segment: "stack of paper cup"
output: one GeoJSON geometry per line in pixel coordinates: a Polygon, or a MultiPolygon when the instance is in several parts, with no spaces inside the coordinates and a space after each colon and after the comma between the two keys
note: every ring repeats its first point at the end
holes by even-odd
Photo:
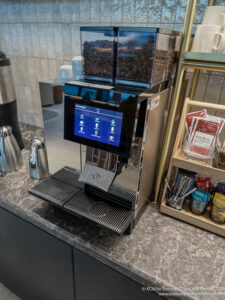
{"type": "Polygon", "coordinates": [[[73,78],[72,70],[72,66],[70,65],[62,65],[59,69],[59,80],[60,82],[64,82],[71,81],[73,78]]]}
{"type": "Polygon", "coordinates": [[[225,6],[207,6],[203,19],[202,24],[197,26],[197,29],[194,38],[191,51],[194,52],[218,53],[225,53],[225,6]]]}

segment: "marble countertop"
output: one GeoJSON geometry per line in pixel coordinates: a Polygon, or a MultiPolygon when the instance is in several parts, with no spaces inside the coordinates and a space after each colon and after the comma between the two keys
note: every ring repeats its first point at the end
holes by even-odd
{"type": "MultiPolygon", "coordinates": [[[[28,170],[28,159],[29,151],[25,148],[22,152],[25,165],[16,173],[12,173],[0,178],[0,206],[15,214],[93,257],[140,283],[148,287],[160,290],[167,288],[174,292],[183,294],[176,297],[170,295],[168,299],[224,299],[225,291],[225,239],[159,213],[158,207],[152,204],[149,205],[135,227],[131,235],[118,236],[108,231],[87,223],[59,209],[36,197],[29,194],[28,190],[38,182],[31,179],[28,170]],[[224,295],[208,295],[216,288],[216,292],[224,295]],[[196,295],[202,293],[207,295],[196,295]]],[[[29,140],[34,136],[44,135],[41,129],[22,124],[22,131],[26,148],[29,144],[29,140]]]]}

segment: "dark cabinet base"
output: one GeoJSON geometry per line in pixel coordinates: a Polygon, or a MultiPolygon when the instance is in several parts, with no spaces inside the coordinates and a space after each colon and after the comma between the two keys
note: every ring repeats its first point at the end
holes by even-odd
{"type": "Polygon", "coordinates": [[[82,300],[151,300],[157,300],[164,299],[154,292],[150,292],[142,291],[142,286],[135,282],[131,280],[131,279],[112,269],[100,262],[83,253],[78,250],[74,249],[74,254],[75,284],[77,299],[82,300]]]}
{"type": "Polygon", "coordinates": [[[142,291],[142,286],[124,275],[69,245],[5,210],[0,207],[0,281],[23,300],[128,300],[157,300],[163,298],[153,292],[148,292],[142,291]]]}
{"type": "Polygon", "coordinates": [[[72,247],[68,245],[12,214],[0,208],[0,281],[21,298],[24,300],[74,300],[74,286],[72,260],[72,247]]]}

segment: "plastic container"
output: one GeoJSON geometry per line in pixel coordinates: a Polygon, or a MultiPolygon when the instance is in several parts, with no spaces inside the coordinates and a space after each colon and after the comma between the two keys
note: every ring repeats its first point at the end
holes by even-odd
{"type": "Polygon", "coordinates": [[[135,85],[151,87],[161,82],[169,79],[174,74],[176,69],[177,53],[179,49],[178,37],[179,37],[178,33],[170,30],[156,28],[156,27],[137,28],[133,27],[119,27],[118,32],[117,66],[116,80],[116,84],[135,85]]]}
{"type": "Polygon", "coordinates": [[[114,28],[112,27],[80,27],[81,35],[82,54],[84,59],[83,63],[84,73],[84,79],[103,81],[111,83],[113,82],[114,72],[114,53],[115,49],[114,28]]]}
{"type": "Polygon", "coordinates": [[[69,81],[73,79],[72,66],[73,65],[62,65],[59,69],[59,80],[60,82],[64,82],[69,81]]]}
{"type": "Polygon", "coordinates": [[[84,60],[82,56],[77,56],[72,59],[72,67],[73,79],[76,80],[81,80],[83,77],[83,62],[84,60]]]}

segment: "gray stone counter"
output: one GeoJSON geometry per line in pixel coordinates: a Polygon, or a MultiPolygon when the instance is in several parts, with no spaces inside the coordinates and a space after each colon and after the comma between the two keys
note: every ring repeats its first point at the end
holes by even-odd
{"type": "MultiPolygon", "coordinates": [[[[225,295],[225,239],[174,219],[160,214],[158,208],[151,204],[147,208],[131,234],[120,237],[110,232],[87,223],[57,208],[40,199],[29,194],[27,190],[37,183],[29,177],[28,166],[28,160],[29,150],[23,149],[24,166],[19,172],[10,174],[0,179],[0,206],[71,245],[144,285],[150,287],[184,289],[187,295],[179,296],[180,299],[224,299],[225,295]],[[220,287],[224,289],[216,291],[224,294],[224,295],[191,295],[191,288],[207,288],[193,293],[210,293],[209,288],[220,287]]],[[[37,128],[23,125],[22,129],[26,147],[29,141],[33,136],[39,136],[43,134],[42,130],[37,128]]]]}

